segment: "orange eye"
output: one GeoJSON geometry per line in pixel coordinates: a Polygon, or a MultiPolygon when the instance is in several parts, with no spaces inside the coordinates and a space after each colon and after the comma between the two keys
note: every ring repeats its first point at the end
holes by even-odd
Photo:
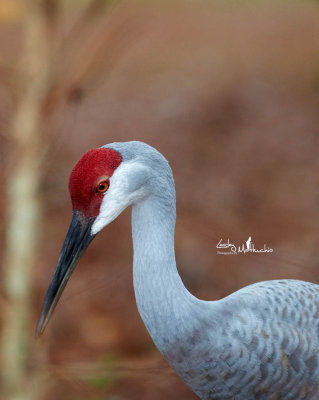
{"type": "Polygon", "coordinates": [[[105,181],[102,181],[97,185],[96,190],[98,193],[103,193],[107,191],[109,187],[109,180],[103,180],[105,181]]]}

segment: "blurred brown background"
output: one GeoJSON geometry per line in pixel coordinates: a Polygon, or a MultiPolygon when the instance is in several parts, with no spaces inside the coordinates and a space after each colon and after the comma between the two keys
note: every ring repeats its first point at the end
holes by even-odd
{"type": "Polygon", "coordinates": [[[202,299],[218,299],[248,284],[261,280],[285,278],[304,279],[319,283],[318,247],[319,215],[319,4],[315,1],[194,1],[140,1],[2,0],[0,5],[0,189],[2,285],[0,314],[3,334],[1,363],[3,399],[129,400],[196,399],[166,364],[150,339],[137,312],[132,284],[132,251],[129,209],[95,239],[73,275],[46,331],[40,339],[35,339],[33,333],[38,313],[68,227],[71,209],[67,186],[69,173],[80,156],[89,149],[115,141],[142,140],[159,149],[170,162],[175,176],[177,197],[176,255],[180,273],[187,288],[202,299]],[[215,246],[221,238],[241,245],[250,235],[257,249],[265,244],[274,249],[273,254],[217,255],[215,246]],[[21,220],[18,208],[24,210],[30,203],[33,217],[21,220]],[[19,341],[25,341],[16,356],[16,368],[12,363],[10,346],[16,350],[19,341]],[[31,248],[31,256],[18,256],[24,247],[31,248]],[[31,241],[30,246],[19,243],[26,238],[31,241]],[[31,174],[21,178],[31,164],[31,174]],[[15,283],[21,288],[14,293],[15,283]]]}

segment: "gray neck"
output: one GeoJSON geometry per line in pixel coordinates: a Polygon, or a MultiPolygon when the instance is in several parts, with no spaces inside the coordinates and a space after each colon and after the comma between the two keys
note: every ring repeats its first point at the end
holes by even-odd
{"type": "Polygon", "coordinates": [[[158,348],[162,351],[181,336],[185,335],[187,330],[191,329],[190,322],[190,315],[193,309],[198,306],[201,302],[189,293],[183,284],[176,267],[174,245],[175,213],[175,195],[168,198],[157,196],[152,196],[140,203],[133,206],[132,215],[132,225],[134,256],[133,276],[136,299],[138,308],[145,325],[158,348]]]}

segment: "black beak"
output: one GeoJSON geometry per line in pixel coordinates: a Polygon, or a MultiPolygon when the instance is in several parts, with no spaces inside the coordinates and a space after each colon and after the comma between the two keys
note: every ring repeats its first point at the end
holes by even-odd
{"type": "Polygon", "coordinates": [[[38,336],[42,334],[69,279],[72,273],[86,249],[95,236],[91,234],[91,228],[95,219],[94,217],[88,218],[78,211],[73,211],[71,223],[64,242],[56,268],[50,285],[45,296],[36,329],[36,333],[38,336]]]}

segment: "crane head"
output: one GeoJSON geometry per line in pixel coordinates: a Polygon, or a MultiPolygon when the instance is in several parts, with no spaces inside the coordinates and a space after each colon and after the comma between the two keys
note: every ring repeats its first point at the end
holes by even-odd
{"type": "Polygon", "coordinates": [[[52,280],[44,299],[36,330],[37,335],[42,334],[69,279],[79,260],[92,240],[100,230],[114,220],[126,207],[142,198],[146,195],[147,190],[144,184],[147,180],[148,170],[143,164],[131,159],[124,161],[122,155],[111,147],[103,147],[90,150],[80,159],[71,172],[69,183],[69,189],[73,207],[72,218],[52,280]]]}

